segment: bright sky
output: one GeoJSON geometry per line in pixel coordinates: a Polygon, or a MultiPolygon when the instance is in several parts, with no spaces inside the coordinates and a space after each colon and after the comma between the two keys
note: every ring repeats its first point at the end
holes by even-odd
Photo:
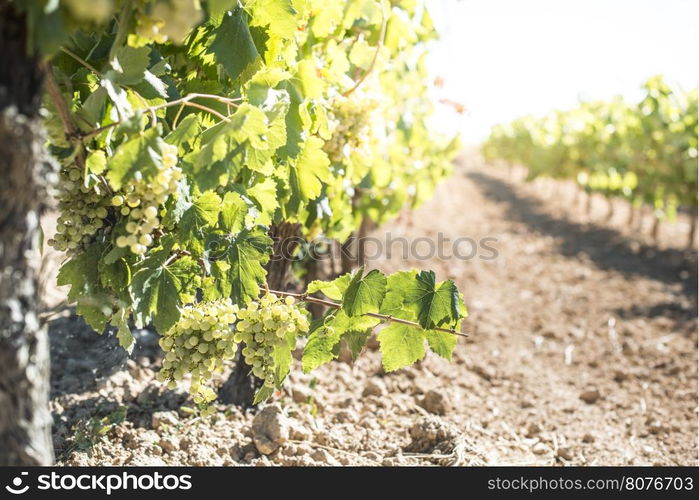
{"type": "Polygon", "coordinates": [[[444,77],[446,84],[439,97],[447,97],[466,104],[468,115],[461,117],[441,106],[435,121],[440,128],[461,131],[464,143],[476,143],[485,138],[492,124],[506,122],[528,113],[541,114],[553,109],[573,107],[579,99],[607,98],[620,93],[634,100],[639,94],[639,85],[650,76],[661,73],[671,82],[690,88],[699,84],[699,0],[427,0],[427,4],[442,38],[433,48],[430,62],[433,74],[444,77]]]}

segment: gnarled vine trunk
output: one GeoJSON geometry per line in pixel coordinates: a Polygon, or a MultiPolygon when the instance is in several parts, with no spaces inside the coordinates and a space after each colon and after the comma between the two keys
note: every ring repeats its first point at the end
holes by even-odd
{"type": "MultiPolygon", "coordinates": [[[[299,241],[299,234],[300,224],[285,222],[273,225],[270,229],[269,235],[273,240],[273,249],[272,256],[266,266],[267,274],[267,286],[273,290],[285,291],[289,282],[291,259],[299,241]]],[[[262,385],[262,381],[250,373],[251,369],[244,361],[241,348],[236,354],[234,370],[219,391],[219,398],[222,402],[243,407],[251,407],[255,393],[262,385]]]]}
{"type": "Polygon", "coordinates": [[[27,54],[26,21],[8,0],[0,0],[0,45],[2,52],[0,63],[0,435],[0,465],[48,465],[54,461],[51,439],[51,418],[48,408],[49,373],[48,342],[46,328],[40,323],[37,312],[39,221],[46,195],[46,187],[53,174],[43,148],[44,139],[38,113],[41,95],[42,76],[38,58],[27,54]]]}

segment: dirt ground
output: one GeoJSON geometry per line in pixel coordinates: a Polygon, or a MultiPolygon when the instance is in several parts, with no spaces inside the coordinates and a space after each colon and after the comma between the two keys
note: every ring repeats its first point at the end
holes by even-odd
{"type": "MultiPolygon", "coordinates": [[[[620,465],[697,465],[697,254],[683,250],[688,221],[663,225],[657,245],[628,222],[628,206],[619,200],[609,221],[606,201],[595,198],[588,216],[585,197],[568,185],[542,181],[523,183],[524,171],[485,166],[473,155],[462,160],[454,177],[441,185],[432,201],[374,232],[373,237],[438,238],[442,234],[443,257],[449,257],[454,239],[468,237],[481,244],[473,259],[403,256],[396,246],[391,257],[381,256],[370,265],[389,271],[412,267],[435,270],[440,279],[455,279],[471,312],[463,327],[471,336],[459,341],[452,364],[432,354],[416,366],[388,374],[382,371],[379,352],[368,348],[354,364],[338,361],[323,367],[309,377],[294,369],[285,391],[257,413],[221,404],[214,416],[203,420],[189,412],[185,387],[170,391],[153,379],[160,359],[156,336],[146,331],[137,332],[138,347],[129,360],[112,338],[97,336],[65,313],[50,322],[53,370],[51,403],[55,421],[54,442],[60,465],[620,465]]],[[[646,217],[643,233],[648,233],[651,221],[646,217]]],[[[466,244],[459,247],[462,256],[470,252],[466,244]]]]}

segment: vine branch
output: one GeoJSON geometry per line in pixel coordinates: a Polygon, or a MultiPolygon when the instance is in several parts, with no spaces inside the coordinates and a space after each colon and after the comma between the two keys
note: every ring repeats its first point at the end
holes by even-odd
{"type": "MultiPolygon", "coordinates": [[[[338,309],[342,308],[342,304],[328,300],[310,296],[306,293],[301,293],[287,292],[268,289],[269,292],[277,295],[294,297],[301,301],[319,304],[338,309]]],[[[368,313],[365,315],[380,319],[383,321],[393,322],[424,329],[419,323],[379,313],[368,313]]],[[[468,337],[468,334],[453,329],[449,329],[438,327],[430,328],[430,329],[464,337],[468,337]]]]}
{"type": "Polygon", "coordinates": [[[83,171],[86,167],[84,155],[84,151],[80,142],[80,133],[58,85],[55,79],[52,66],[49,62],[43,62],[42,65],[45,78],[45,86],[48,94],[57,112],[64,129],[66,139],[76,148],[79,148],[76,155],[76,162],[83,171]]]}
{"type": "Polygon", "coordinates": [[[359,87],[374,69],[380,52],[383,46],[386,33],[388,17],[385,11],[385,6],[381,2],[382,24],[380,34],[377,46],[369,66],[362,76],[358,79],[352,88],[342,94],[346,98],[359,88],[359,87]]]}
{"type": "Polygon", "coordinates": [[[75,60],[96,75],[101,77],[101,73],[97,69],[75,53],[69,49],[65,47],[61,46],[60,50],[75,60]]]}

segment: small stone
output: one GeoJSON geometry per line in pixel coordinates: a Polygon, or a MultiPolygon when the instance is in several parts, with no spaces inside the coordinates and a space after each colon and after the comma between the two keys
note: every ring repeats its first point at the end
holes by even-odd
{"type": "Polygon", "coordinates": [[[298,384],[292,387],[292,397],[293,401],[300,404],[308,402],[312,397],[313,394],[311,389],[305,385],[298,384]]]}
{"type": "Polygon", "coordinates": [[[253,441],[259,453],[266,455],[272,454],[284,443],[289,439],[289,423],[288,419],[279,405],[270,405],[261,410],[253,419],[252,426],[253,441]]]}
{"type": "Polygon", "coordinates": [[[541,442],[537,442],[532,448],[532,452],[537,455],[542,455],[547,453],[550,451],[548,447],[543,443],[541,442]]]}
{"type": "Polygon", "coordinates": [[[371,396],[377,396],[379,397],[385,395],[387,391],[385,384],[382,379],[376,378],[370,378],[367,382],[364,389],[362,394],[364,397],[371,396]]]}
{"type": "Polygon", "coordinates": [[[495,370],[488,366],[476,364],[471,367],[471,370],[485,380],[490,381],[495,378],[496,375],[495,370]]]}
{"type": "Polygon", "coordinates": [[[627,373],[623,371],[619,370],[616,370],[613,378],[615,382],[619,383],[624,381],[628,379],[629,378],[627,373]]]}
{"type": "Polygon", "coordinates": [[[312,459],[325,465],[334,466],[340,465],[338,461],[331,455],[325,450],[321,449],[316,449],[311,455],[312,459]]]}
{"type": "Polygon", "coordinates": [[[151,421],[152,428],[156,430],[161,430],[161,428],[173,427],[177,426],[179,422],[177,414],[173,411],[162,411],[160,412],[155,412],[152,414],[151,421]]]}
{"type": "Polygon", "coordinates": [[[573,460],[574,456],[574,454],[573,450],[569,447],[560,447],[557,451],[557,457],[563,459],[567,461],[569,461],[573,460]]]}
{"type": "Polygon", "coordinates": [[[583,401],[588,404],[593,404],[599,400],[601,396],[599,390],[595,388],[591,388],[582,392],[579,397],[583,401]]]}
{"type": "Polygon", "coordinates": [[[592,443],[595,441],[595,437],[591,433],[587,433],[582,437],[582,441],[585,443],[592,443]]]}
{"type": "Polygon", "coordinates": [[[530,423],[526,430],[525,437],[530,438],[532,438],[540,434],[542,430],[540,426],[539,425],[535,423],[530,423]]]}
{"type": "Polygon", "coordinates": [[[159,442],[159,446],[165,451],[169,453],[176,451],[179,447],[179,442],[177,438],[169,436],[166,436],[161,438],[159,442]]]}
{"type": "Polygon", "coordinates": [[[654,420],[647,424],[648,426],[648,430],[650,433],[655,435],[662,434],[669,432],[669,431],[668,427],[664,425],[660,422],[656,420],[654,420]]]}
{"type": "Polygon", "coordinates": [[[337,412],[334,416],[334,421],[341,423],[351,423],[359,421],[359,416],[356,411],[349,409],[342,409],[337,412]]]}
{"type": "Polygon", "coordinates": [[[418,404],[426,410],[431,413],[439,415],[444,415],[452,409],[452,404],[450,400],[443,391],[435,389],[429,390],[418,404]]]}

